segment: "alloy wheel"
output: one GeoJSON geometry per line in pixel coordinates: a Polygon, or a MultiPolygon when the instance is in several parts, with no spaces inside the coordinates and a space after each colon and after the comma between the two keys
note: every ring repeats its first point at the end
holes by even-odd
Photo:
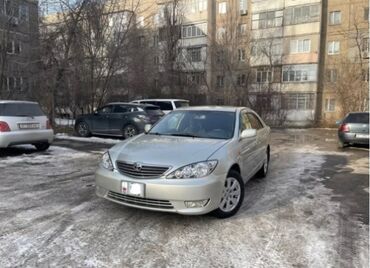
{"type": "Polygon", "coordinates": [[[129,138],[135,136],[137,133],[136,129],[134,128],[136,127],[130,126],[126,126],[124,129],[124,136],[125,138],[129,138]]]}
{"type": "Polygon", "coordinates": [[[223,211],[224,212],[229,212],[233,210],[238,204],[241,196],[241,188],[239,182],[236,178],[230,177],[228,177],[225,182],[225,186],[223,190],[223,194],[219,207],[219,209],[223,211]]]}

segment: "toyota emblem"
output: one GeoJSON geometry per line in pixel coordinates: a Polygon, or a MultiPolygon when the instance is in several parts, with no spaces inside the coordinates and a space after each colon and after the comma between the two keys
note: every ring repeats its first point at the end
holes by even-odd
{"type": "Polygon", "coordinates": [[[134,166],[134,170],[139,171],[143,170],[142,169],[142,164],[137,162],[135,164],[134,162],[133,168],[134,166]]]}

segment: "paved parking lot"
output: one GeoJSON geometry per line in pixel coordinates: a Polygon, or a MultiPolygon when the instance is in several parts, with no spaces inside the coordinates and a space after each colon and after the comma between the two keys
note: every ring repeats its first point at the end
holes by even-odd
{"type": "Polygon", "coordinates": [[[254,179],[247,183],[245,200],[239,213],[232,218],[221,220],[208,216],[185,216],[127,208],[96,197],[94,193],[94,172],[102,151],[112,145],[87,143],[81,141],[57,140],[48,152],[39,153],[28,147],[21,147],[0,152],[0,267],[53,267],[58,266],[81,267],[313,267],[368,267],[368,225],[369,219],[368,150],[364,148],[337,149],[335,131],[319,129],[302,130],[274,130],[272,145],[272,158],[269,176],[264,179],[254,179]]]}

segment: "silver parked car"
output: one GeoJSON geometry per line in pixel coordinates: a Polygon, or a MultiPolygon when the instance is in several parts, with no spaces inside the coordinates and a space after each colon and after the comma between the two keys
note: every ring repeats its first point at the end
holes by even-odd
{"type": "Polygon", "coordinates": [[[53,140],[54,134],[48,119],[41,109],[38,103],[25,101],[0,101],[0,148],[5,148],[13,145],[26,144],[32,144],[39,150],[46,150],[53,140]]]}
{"type": "Polygon", "coordinates": [[[241,206],[244,196],[244,184],[257,173],[261,177],[266,176],[270,157],[270,129],[255,112],[247,108],[233,107],[193,107],[178,109],[165,116],[152,128],[145,133],[119,143],[104,154],[99,168],[96,173],[96,195],[117,203],[129,206],[153,210],[195,215],[213,212],[217,217],[224,218],[234,215],[241,206]]]}

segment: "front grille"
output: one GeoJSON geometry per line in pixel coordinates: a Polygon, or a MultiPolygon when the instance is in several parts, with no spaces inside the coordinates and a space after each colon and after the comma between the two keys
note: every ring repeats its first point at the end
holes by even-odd
{"type": "Polygon", "coordinates": [[[143,198],[126,195],[110,191],[108,193],[108,198],[121,202],[129,204],[131,204],[139,206],[153,208],[168,209],[172,209],[174,208],[170,202],[166,200],[159,200],[143,198]]]}
{"type": "Polygon", "coordinates": [[[169,167],[160,166],[142,165],[138,169],[136,164],[134,163],[129,163],[121,161],[116,161],[117,168],[121,174],[136,178],[157,178],[162,176],[169,168],[169,167]]]}

